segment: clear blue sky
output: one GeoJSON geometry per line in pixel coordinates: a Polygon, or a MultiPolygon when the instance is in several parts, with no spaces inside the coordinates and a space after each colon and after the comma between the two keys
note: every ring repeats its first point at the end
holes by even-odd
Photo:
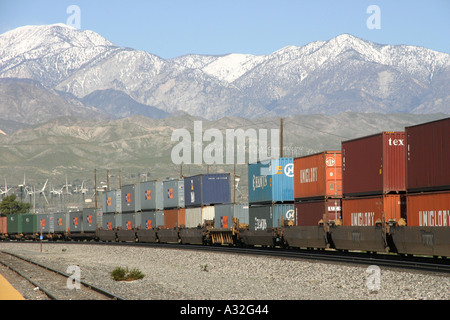
{"type": "Polygon", "coordinates": [[[403,44],[423,46],[438,51],[450,53],[450,0],[316,0],[305,1],[301,0],[152,0],[105,1],[97,0],[84,1],[80,0],[0,0],[0,33],[25,25],[65,23],[70,15],[66,12],[69,5],[77,5],[80,9],[81,29],[93,30],[117,45],[146,51],[164,58],[171,58],[191,53],[208,54],[240,53],[259,54],[269,54],[287,45],[303,45],[318,40],[328,40],[342,33],[348,33],[361,38],[383,44],[403,44]],[[370,5],[377,5],[380,10],[380,29],[369,29],[365,23],[373,13],[365,12],[370,5]]]}

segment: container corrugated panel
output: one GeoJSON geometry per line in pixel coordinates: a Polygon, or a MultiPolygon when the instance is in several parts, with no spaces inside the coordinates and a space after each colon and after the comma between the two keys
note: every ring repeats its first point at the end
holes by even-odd
{"type": "Polygon", "coordinates": [[[337,198],[342,197],[342,156],[341,151],[326,151],[321,153],[315,154],[294,159],[294,195],[296,200],[300,199],[332,197],[337,198]]]}
{"type": "Polygon", "coordinates": [[[171,180],[163,181],[163,198],[164,196],[163,204],[164,208],[170,209],[173,208],[184,208],[185,206],[184,179],[175,179],[171,180]]]}
{"type": "Polygon", "coordinates": [[[141,204],[140,195],[141,197],[140,189],[140,185],[126,185],[121,187],[121,209],[123,213],[128,213],[137,212],[141,210],[141,204]]]}
{"type": "Polygon", "coordinates": [[[397,193],[406,191],[405,168],[405,132],[383,132],[378,134],[342,142],[342,158],[343,192],[344,196],[360,196],[380,194],[397,193]]]}
{"type": "Polygon", "coordinates": [[[234,213],[233,217],[238,219],[239,223],[242,224],[249,224],[249,205],[248,203],[244,203],[242,204],[235,204],[234,207],[234,213]]]}
{"type": "Polygon", "coordinates": [[[185,224],[186,228],[195,228],[202,225],[202,208],[200,207],[196,207],[194,208],[186,208],[185,220],[185,224]]]}
{"type": "Polygon", "coordinates": [[[84,208],[83,211],[82,218],[82,222],[83,232],[95,232],[97,224],[97,212],[95,208],[84,208]]]}
{"type": "Polygon", "coordinates": [[[450,167],[449,163],[450,155],[450,118],[445,119],[405,128],[407,143],[406,172],[406,181],[408,192],[446,190],[450,190],[450,167]]]}
{"type": "Polygon", "coordinates": [[[185,213],[186,209],[167,209],[169,210],[164,210],[164,228],[168,229],[172,229],[172,228],[185,226],[185,213]]]}
{"type": "Polygon", "coordinates": [[[230,177],[228,173],[221,174],[203,174],[184,178],[185,204],[186,207],[200,206],[217,204],[230,203],[231,199],[230,184],[230,177]]]}
{"type": "Polygon", "coordinates": [[[417,194],[407,194],[407,226],[432,227],[450,227],[450,192],[446,192],[433,192],[417,194]]]}
{"type": "Polygon", "coordinates": [[[82,213],[83,212],[79,211],[68,212],[69,218],[69,230],[71,233],[75,233],[83,231],[82,230],[82,213]]]}
{"type": "Polygon", "coordinates": [[[405,218],[406,214],[406,200],[405,195],[400,195],[395,194],[391,195],[384,195],[349,198],[343,198],[342,203],[342,218],[344,226],[375,226],[377,222],[397,221],[401,218],[405,218]]]}
{"type": "Polygon", "coordinates": [[[340,198],[333,199],[330,198],[322,200],[301,202],[295,203],[295,213],[294,226],[317,226],[321,220],[325,223],[329,221],[335,221],[342,218],[342,204],[340,198]]]}
{"type": "Polygon", "coordinates": [[[140,182],[140,192],[141,210],[143,211],[158,210],[162,210],[164,206],[163,203],[163,181],[156,181],[140,182]]]}
{"type": "Polygon", "coordinates": [[[269,204],[267,205],[257,205],[255,206],[251,205],[249,209],[249,229],[252,231],[265,230],[273,228],[277,228],[281,226],[281,216],[283,216],[283,220],[294,220],[294,211],[295,209],[294,204],[269,204]]]}
{"type": "Polygon", "coordinates": [[[248,169],[249,193],[249,203],[265,203],[288,202],[294,202],[294,167],[293,158],[280,158],[252,164],[249,164],[248,169]]]}

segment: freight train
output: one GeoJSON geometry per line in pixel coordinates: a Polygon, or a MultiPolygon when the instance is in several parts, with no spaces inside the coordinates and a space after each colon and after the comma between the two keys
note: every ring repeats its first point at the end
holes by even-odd
{"type": "Polygon", "coordinates": [[[12,214],[0,218],[0,239],[30,239],[67,240],[86,239],[101,241],[198,244],[207,245],[258,246],[291,248],[330,249],[343,251],[388,252],[404,255],[424,255],[438,257],[450,257],[450,118],[404,128],[405,132],[385,132],[342,142],[342,150],[332,150],[302,157],[273,159],[248,165],[249,185],[248,203],[241,204],[231,203],[230,190],[230,175],[225,173],[206,174],[162,181],[152,181],[129,185],[104,193],[102,209],[86,208],[81,211],[44,214],[12,214]]]}

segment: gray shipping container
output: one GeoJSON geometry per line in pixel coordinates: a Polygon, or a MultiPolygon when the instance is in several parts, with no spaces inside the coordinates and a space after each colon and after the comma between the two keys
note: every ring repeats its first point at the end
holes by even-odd
{"type": "Polygon", "coordinates": [[[139,191],[139,185],[133,185],[135,184],[131,185],[128,185],[122,186],[121,191],[121,207],[122,213],[132,213],[136,212],[141,211],[141,202],[140,198],[141,194],[139,191]]]}
{"type": "Polygon", "coordinates": [[[215,205],[215,220],[214,227],[220,229],[225,228],[229,228],[233,226],[233,218],[237,218],[240,224],[249,224],[249,207],[248,202],[244,204],[227,204],[215,205]]]}
{"type": "Polygon", "coordinates": [[[69,217],[69,231],[72,233],[77,233],[82,231],[82,211],[73,211],[75,212],[70,212],[68,213],[69,217]]]}
{"type": "Polygon", "coordinates": [[[163,205],[165,209],[184,208],[185,206],[184,182],[184,179],[174,179],[168,180],[163,182],[163,205]]]}
{"type": "Polygon", "coordinates": [[[54,232],[57,233],[63,233],[68,231],[68,227],[69,223],[68,224],[69,215],[63,212],[59,212],[54,214],[54,232]]]}
{"type": "Polygon", "coordinates": [[[121,190],[111,190],[113,191],[108,191],[104,193],[103,194],[103,212],[106,213],[114,213],[116,212],[121,213],[121,190]]]}
{"type": "Polygon", "coordinates": [[[82,231],[85,232],[95,232],[97,224],[97,210],[93,208],[85,208],[83,209],[82,222],[82,231]]]}
{"type": "Polygon", "coordinates": [[[143,211],[143,212],[135,214],[135,227],[139,229],[152,229],[156,227],[156,212],[158,211],[143,211]]]}
{"type": "Polygon", "coordinates": [[[102,229],[107,230],[113,230],[116,226],[116,214],[112,213],[103,213],[102,222],[102,229]]]}
{"type": "Polygon", "coordinates": [[[160,210],[164,209],[163,192],[163,182],[155,180],[155,181],[142,182],[136,186],[137,189],[140,194],[140,198],[141,204],[140,209],[143,211],[160,210]]]}
{"type": "Polygon", "coordinates": [[[281,216],[283,216],[283,220],[293,220],[294,218],[295,207],[294,204],[270,204],[266,205],[260,205],[250,206],[249,211],[249,229],[252,231],[265,230],[280,227],[281,220],[281,216]]]}
{"type": "Polygon", "coordinates": [[[135,213],[122,213],[121,215],[122,217],[120,226],[122,230],[131,230],[135,228],[135,213]]]}
{"type": "Polygon", "coordinates": [[[37,228],[38,226],[37,232],[40,233],[41,231],[41,225],[42,227],[42,234],[50,233],[54,233],[54,215],[52,214],[38,214],[37,221],[37,228]]]}

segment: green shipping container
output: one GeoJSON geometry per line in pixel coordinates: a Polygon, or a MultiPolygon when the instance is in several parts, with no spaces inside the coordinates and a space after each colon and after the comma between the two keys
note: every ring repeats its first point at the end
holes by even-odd
{"type": "Polygon", "coordinates": [[[8,214],[10,215],[6,215],[7,219],[7,233],[10,234],[18,234],[22,233],[22,220],[20,219],[18,214],[8,214]]]}
{"type": "Polygon", "coordinates": [[[22,233],[25,234],[29,234],[38,233],[40,232],[40,228],[36,214],[31,214],[27,213],[25,214],[21,214],[19,215],[21,220],[22,220],[21,225],[22,223],[22,233]]]}

